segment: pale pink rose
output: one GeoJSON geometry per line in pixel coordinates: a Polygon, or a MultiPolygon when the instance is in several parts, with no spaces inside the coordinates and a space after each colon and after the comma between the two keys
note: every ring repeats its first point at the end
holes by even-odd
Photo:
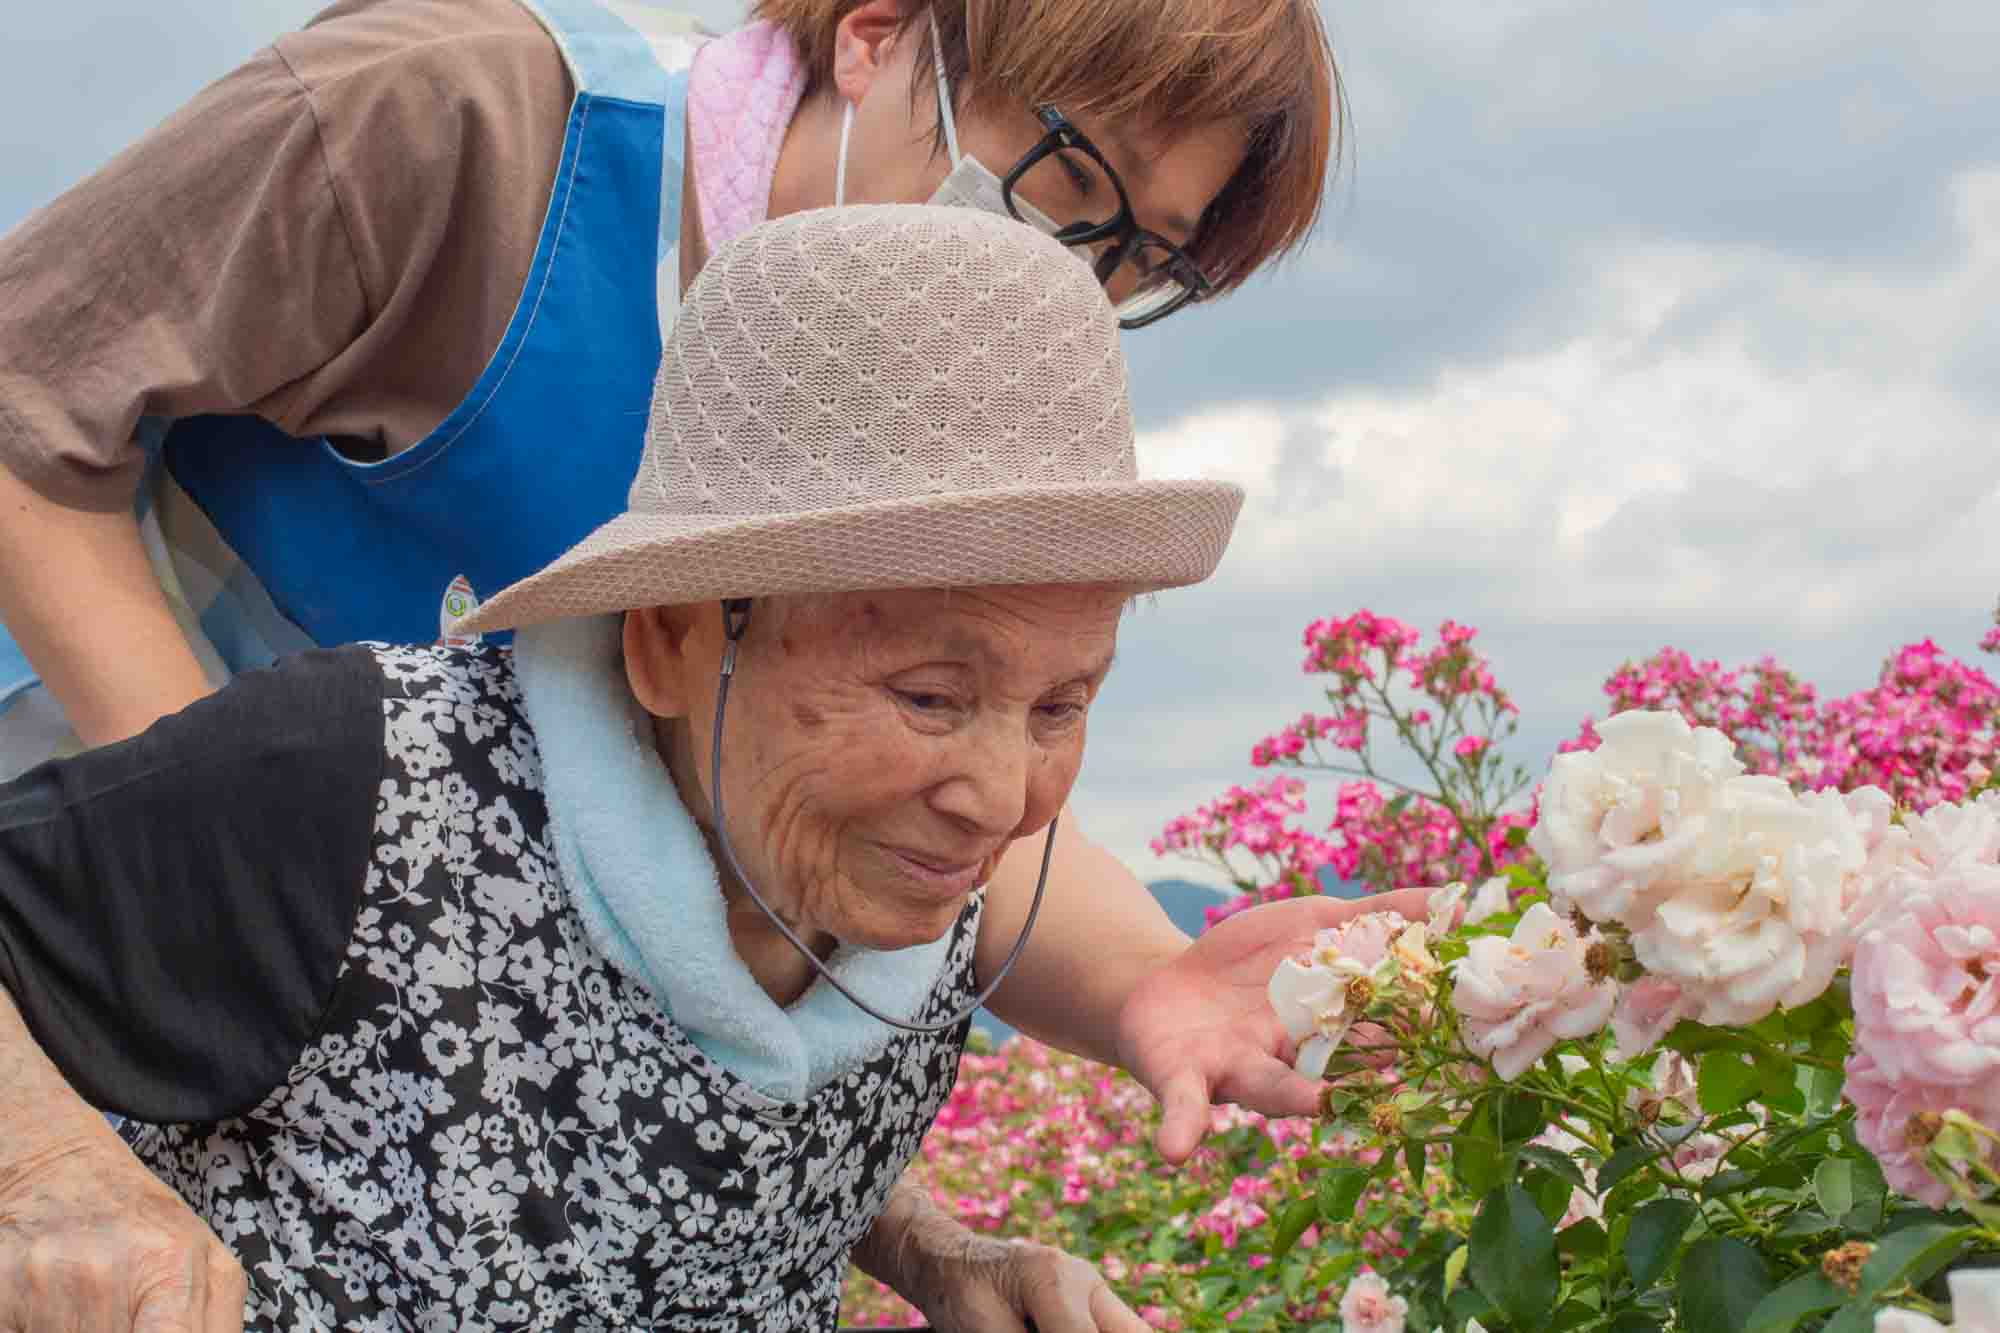
{"type": "Polygon", "coordinates": [[[1503,876],[1493,876],[1484,881],[1474,893],[1464,915],[1464,924],[1477,924],[1493,916],[1508,911],[1512,904],[1509,880],[1503,876]]]}
{"type": "MultiPolygon", "coordinates": [[[[2000,867],[1959,860],[1933,876],[1891,910],[1881,912],[1855,949],[1852,970],[1856,1052],[1865,1052],[1887,1078],[1946,1085],[2000,1082],[2000,867]]],[[[1917,888],[1915,875],[1905,875],[1905,881],[1917,888]]]]}
{"type": "Polygon", "coordinates": [[[1673,980],[1648,974],[1622,987],[1611,1020],[1616,1058],[1632,1060],[1658,1043],[1675,1024],[1692,1015],[1697,1005],[1673,980]]]}
{"type": "Polygon", "coordinates": [[[1904,1310],[1883,1310],[1875,1315],[1874,1333],[2000,1333],[2000,1269],[1956,1270],[1947,1275],[1951,1301],[1952,1324],[1942,1324],[1921,1313],[1904,1310]]]}
{"type": "Polygon", "coordinates": [[[1402,1333],[1408,1308],[1406,1299],[1392,1294],[1384,1280],[1372,1272],[1363,1272],[1350,1282],[1339,1305],[1343,1333],[1402,1333]]]}
{"type": "Polygon", "coordinates": [[[1362,1010],[1354,1004],[1352,982],[1363,977],[1384,985],[1393,973],[1392,945],[1411,924],[1396,912],[1370,912],[1316,934],[1312,950],[1305,959],[1283,959],[1275,970],[1267,989],[1268,998],[1291,1040],[1297,1045],[1294,1067],[1307,1077],[1320,1077],[1362,1010]]]}
{"type": "MultiPolygon", "coordinates": [[[[1644,1089],[1634,1088],[1627,1095],[1627,1106],[1648,1121],[1656,1118],[1668,1105],[1676,1105],[1684,1115],[1693,1116],[1698,1110],[1697,1071],[1692,1062],[1679,1052],[1663,1050],[1656,1057],[1650,1073],[1650,1086],[1644,1089]]],[[[1614,1032],[1617,1021],[1614,1015],[1614,1032]]]]}
{"type": "Polygon", "coordinates": [[[2000,1127],[2000,1089],[1980,1084],[1935,1084],[1890,1074],[1858,1044],[1847,1060],[1843,1094],[1856,1107],[1855,1134],[1860,1144],[1876,1157],[1891,1188],[1936,1208],[1947,1205],[1952,1197],[1949,1186],[1934,1176],[1925,1164],[1923,1148],[1907,1139],[1913,1117],[1957,1110],[1986,1125],[2000,1127]]]}
{"type": "Polygon", "coordinates": [[[1453,966],[1453,1000],[1470,1050],[1490,1059],[1502,1079],[1517,1078],[1560,1040],[1584,1037],[1601,1030],[1610,1017],[1618,990],[1611,980],[1591,982],[1585,967],[1586,942],[1579,939],[1572,925],[1541,902],[1525,911],[1509,940],[1487,935],[1469,941],[1467,955],[1453,966]]]}

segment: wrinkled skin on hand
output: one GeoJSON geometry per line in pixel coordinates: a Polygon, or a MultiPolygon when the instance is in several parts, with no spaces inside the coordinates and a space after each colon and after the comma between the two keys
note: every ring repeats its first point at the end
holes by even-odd
{"type": "Polygon", "coordinates": [[[1054,1248],[1022,1242],[1007,1242],[966,1232],[959,1253],[937,1257],[913,1301],[940,1333],[1019,1333],[1032,1327],[1037,1333],[1149,1333],[1148,1326],[1114,1293],[1093,1264],[1054,1248]]]}
{"type": "Polygon", "coordinates": [[[1177,1164],[1189,1156],[1209,1130],[1211,1104],[1232,1102],[1273,1117],[1314,1115],[1321,1086],[1291,1069],[1294,1048],[1267,996],[1270,979],[1281,959],[1309,951],[1316,933],[1363,913],[1392,910],[1418,922],[1426,918],[1428,890],[1417,888],[1350,900],[1314,895],[1267,904],[1235,915],[1206,931],[1182,954],[1144,979],[1126,1000],[1118,1021],[1119,1059],[1160,1101],[1164,1113],[1155,1143],[1164,1159],[1177,1164]]]}
{"type": "Polygon", "coordinates": [[[241,1333],[246,1289],[241,1266],[186,1204],[146,1169],[102,1121],[89,1116],[63,1137],[52,1137],[22,1154],[0,1157],[0,1331],[7,1333],[100,1333],[241,1333]]]}

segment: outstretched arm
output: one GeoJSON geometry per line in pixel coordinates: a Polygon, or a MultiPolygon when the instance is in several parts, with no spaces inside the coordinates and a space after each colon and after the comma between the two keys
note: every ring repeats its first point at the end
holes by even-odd
{"type": "MultiPolygon", "coordinates": [[[[1113,857],[1095,845],[1065,815],[1050,870],[1045,901],[1029,946],[993,1000],[994,1012],[1023,1031],[1068,1050],[1128,1069],[1161,1101],[1164,1114],[1156,1145],[1170,1162],[1185,1160],[1208,1130],[1210,1105],[1230,1101],[1273,1116],[1307,1115],[1316,1109],[1319,1086],[1290,1069],[1293,1049],[1267,999],[1267,984],[1280,959],[1308,950],[1317,931],[1367,911],[1389,910],[1422,919],[1426,891],[1407,890],[1359,901],[1309,895],[1239,913],[1191,942],[1172,925],[1147,889],[1113,857]]],[[[981,973],[998,966],[1026,917],[1039,867],[1040,839],[1033,837],[1010,848],[990,887],[978,945],[981,973]]]]}

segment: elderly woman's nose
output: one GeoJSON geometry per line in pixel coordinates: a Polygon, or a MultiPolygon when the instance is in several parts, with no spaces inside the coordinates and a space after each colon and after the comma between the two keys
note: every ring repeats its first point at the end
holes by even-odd
{"type": "Polygon", "coordinates": [[[1002,727],[980,727],[980,734],[969,737],[951,773],[933,789],[932,803],[937,809],[985,833],[997,836],[1009,835],[1020,826],[1029,809],[1036,770],[1047,762],[1032,740],[1002,727]]]}

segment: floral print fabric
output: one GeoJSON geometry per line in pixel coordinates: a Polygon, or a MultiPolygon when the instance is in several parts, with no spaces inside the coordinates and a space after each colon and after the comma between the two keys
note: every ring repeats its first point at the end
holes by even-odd
{"type": "MultiPolygon", "coordinates": [[[[329,1013],[285,1081],[248,1116],[214,1125],[126,1125],[132,1149],[207,1219],[249,1274],[248,1328],[277,1330],[536,1329],[831,1330],[849,1253],[875,1219],[952,1086],[965,1028],[940,1036],[897,1034],[880,1054],[800,1103],[773,1103],[707,1059],[648,998],[592,947],[564,892],[549,839],[537,748],[521,713],[508,650],[376,649],[385,681],[385,753],[372,857],[329,1013]]],[[[971,998],[979,896],[956,923],[945,970],[921,1019],[935,1022],[971,998]]]]}

